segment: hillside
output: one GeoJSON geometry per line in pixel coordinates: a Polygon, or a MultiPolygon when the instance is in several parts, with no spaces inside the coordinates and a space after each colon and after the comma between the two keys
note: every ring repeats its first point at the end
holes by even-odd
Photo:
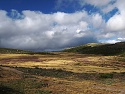
{"type": "Polygon", "coordinates": [[[74,52],[84,54],[94,54],[109,55],[115,55],[124,54],[125,52],[125,42],[118,42],[120,43],[110,44],[104,44],[100,43],[98,44],[96,43],[88,44],[76,47],[70,48],[63,50],[65,52],[74,52]]]}

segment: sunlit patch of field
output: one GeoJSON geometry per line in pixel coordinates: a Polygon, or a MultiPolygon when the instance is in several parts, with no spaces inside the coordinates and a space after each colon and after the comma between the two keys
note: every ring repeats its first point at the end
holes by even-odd
{"type": "Polygon", "coordinates": [[[11,62],[13,61],[6,63],[8,64],[4,64],[2,65],[8,66],[21,67],[34,68],[34,67],[43,68],[61,68],[61,67],[71,63],[75,61],[67,60],[50,60],[50,61],[36,62],[11,62]]]}
{"type": "Polygon", "coordinates": [[[125,94],[125,64],[124,57],[114,56],[109,56],[89,55],[82,54],[68,53],[63,53],[59,52],[61,53],[56,53],[56,55],[48,55],[32,54],[34,55],[26,54],[0,54],[0,84],[1,85],[7,88],[4,89],[10,88],[18,90],[19,91],[11,91],[13,92],[17,92],[12,94],[22,94],[19,92],[25,92],[25,94],[125,94]]]}
{"type": "Polygon", "coordinates": [[[0,54],[0,59],[9,58],[13,58],[21,56],[27,56],[27,54],[0,54]]]}
{"type": "Polygon", "coordinates": [[[71,71],[77,73],[90,73],[94,72],[103,73],[120,72],[125,72],[125,67],[124,69],[125,64],[123,63],[120,64],[119,61],[115,60],[114,61],[115,56],[93,56],[95,55],[89,56],[77,54],[74,55],[74,52],[72,55],[70,52],[69,56],[67,53],[66,55],[63,53],[59,53],[59,55],[53,55],[55,56],[47,55],[35,55],[17,54],[1,54],[0,59],[0,65],[8,66],[19,67],[38,68],[51,68],[62,69],[67,71],[71,71]]]}

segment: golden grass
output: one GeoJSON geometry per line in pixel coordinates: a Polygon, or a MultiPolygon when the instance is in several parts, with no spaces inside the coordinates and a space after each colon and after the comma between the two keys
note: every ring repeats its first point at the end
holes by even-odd
{"type": "MultiPolygon", "coordinates": [[[[124,62],[123,62],[116,60],[117,56],[105,56],[85,55],[70,53],[55,53],[58,55],[36,55],[18,54],[0,54],[0,65],[16,67],[36,68],[36,67],[50,69],[64,69],[62,70],[70,71],[76,73],[108,73],[117,72],[115,73],[125,72],[125,68],[123,66],[124,62]],[[32,60],[33,57],[37,57],[36,60],[38,59],[38,61],[29,61],[31,59],[32,60]],[[4,59],[8,59],[7,58],[11,60],[5,63],[4,59]],[[23,56],[26,61],[21,61],[22,58],[23,60],[23,56]],[[27,58],[24,57],[28,57],[28,61],[27,58]],[[16,60],[13,59],[17,58],[16,59],[16,60]],[[20,58],[21,56],[21,60],[20,58]]],[[[124,94],[125,92],[125,82],[118,79],[109,79],[102,81],[94,80],[96,81],[88,80],[75,80],[77,79],[70,80],[52,77],[36,76],[35,77],[35,81],[41,81],[45,80],[48,84],[49,82],[49,86],[47,87],[40,88],[40,89],[49,90],[53,92],[53,94],[124,94]],[[108,82],[112,84],[107,84],[108,82]],[[111,81],[115,81],[113,82],[111,83],[111,81]]],[[[10,77],[14,79],[13,75],[18,78],[21,76],[11,71],[11,75],[7,77],[9,78],[10,77]]],[[[9,72],[10,71],[5,71],[2,73],[8,74],[9,72]]],[[[1,82],[3,78],[1,78],[0,80],[1,82]]]]}
{"type": "Polygon", "coordinates": [[[114,66],[112,62],[116,62],[114,60],[115,56],[89,56],[77,54],[76,55],[71,53],[70,54],[66,53],[57,53],[60,54],[55,56],[47,55],[35,55],[19,54],[2,54],[0,55],[0,59],[8,58],[12,59],[12,60],[5,63],[2,63],[0,62],[1,65],[10,66],[25,67],[32,68],[36,67],[43,68],[53,68],[60,69],[60,68],[65,70],[67,71],[71,71],[77,73],[85,73],[85,72],[89,73],[94,72],[102,73],[119,72],[125,72],[125,68],[123,67],[121,66],[123,65],[117,66],[114,64],[114,66]],[[13,61],[13,58],[25,57],[26,55],[28,58],[37,57],[39,58],[37,59],[42,61],[36,61],[38,62],[32,61],[20,61],[20,59],[17,61],[13,61]]]}
{"type": "Polygon", "coordinates": [[[21,56],[27,56],[27,54],[0,54],[0,59],[7,58],[13,58],[21,56]]]}

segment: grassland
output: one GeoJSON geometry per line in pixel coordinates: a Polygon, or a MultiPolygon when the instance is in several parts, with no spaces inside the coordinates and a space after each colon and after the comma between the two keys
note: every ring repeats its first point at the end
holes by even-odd
{"type": "MultiPolygon", "coordinates": [[[[9,49],[9,53],[8,54],[8,49],[0,49],[0,94],[125,94],[125,61],[124,52],[121,53],[121,50],[119,50],[118,54],[111,55],[98,54],[97,53],[93,54],[88,53],[84,54],[80,54],[79,52],[72,52],[70,48],[70,52],[60,52],[46,53],[48,52],[37,53],[26,51],[13,49],[9,49]]],[[[84,46],[90,47],[105,46],[102,44],[99,45],[95,44],[89,44],[84,46]]],[[[120,44],[118,45],[123,45],[124,43],[120,44]]],[[[114,48],[117,49],[118,47],[114,48]]],[[[108,51],[111,52],[113,51],[108,51]]]]}
{"type": "Polygon", "coordinates": [[[0,54],[0,84],[0,94],[124,94],[125,92],[125,61],[124,56],[109,56],[81,54],[62,52],[55,52],[57,53],[47,54],[0,54]]]}

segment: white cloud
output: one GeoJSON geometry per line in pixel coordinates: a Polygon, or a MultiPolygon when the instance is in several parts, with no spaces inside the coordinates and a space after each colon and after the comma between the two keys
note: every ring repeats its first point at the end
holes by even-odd
{"type": "Polygon", "coordinates": [[[110,44],[114,43],[121,42],[117,40],[109,40],[105,42],[108,43],[112,43],[110,44]]]}
{"type": "Polygon", "coordinates": [[[74,24],[75,24],[82,20],[84,20],[87,16],[87,12],[86,13],[85,11],[81,12],[70,13],[58,12],[53,15],[54,20],[58,23],[56,24],[62,24],[60,25],[66,24],[64,25],[68,24],[66,25],[71,24],[69,25],[74,24]]]}
{"type": "Polygon", "coordinates": [[[91,17],[84,11],[73,13],[67,13],[59,12],[51,14],[44,14],[40,12],[36,11],[32,11],[26,10],[27,11],[22,11],[22,16],[25,18],[17,19],[13,19],[5,15],[8,13],[5,11],[0,11],[0,22],[1,20],[0,27],[0,47],[7,47],[24,49],[37,50],[46,50],[60,49],[71,46],[79,45],[90,42],[97,42],[96,37],[97,36],[93,36],[93,32],[91,31],[87,31],[91,28],[88,27],[88,24],[90,24],[87,18],[91,17]],[[78,33],[77,31],[79,28],[80,32],[78,33]]]}
{"type": "Polygon", "coordinates": [[[94,28],[96,28],[96,29],[101,27],[101,25],[105,24],[105,21],[103,20],[101,15],[97,13],[97,14],[92,15],[91,20],[92,23],[94,28]]]}
{"type": "Polygon", "coordinates": [[[116,5],[116,6],[119,10],[121,13],[125,13],[124,6],[125,8],[125,0],[117,0],[116,5]]]}
{"type": "MultiPolygon", "coordinates": [[[[124,20],[125,14],[125,9],[124,11],[125,1],[123,0],[117,0],[113,5],[113,7],[112,4],[111,7],[117,8],[118,10],[118,12],[111,17],[109,19],[106,23],[106,27],[103,33],[102,34],[102,40],[103,38],[109,40],[105,42],[111,43],[120,42],[121,41],[125,41],[125,40],[123,40],[124,35],[125,37],[125,18],[124,20]],[[121,38],[123,39],[118,39],[121,38]]],[[[109,6],[110,6],[110,5],[107,5],[109,6]]],[[[110,8],[109,10],[111,10],[110,8]]]]}
{"type": "Polygon", "coordinates": [[[125,32],[125,18],[124,20],[125,14],[115,14],[114,16],[109,19],[107,23],[107,27],[109,31],[118,31],[116,32],[123,31],[124,30],[125,32]]]}
{"type": "Polygon", "coordinates": [[[107,23],[107,30],[110,31],[124,32],[125,30],[125,21],[124,16],[125,18],[125,12],[124,8],[125,4],[125,0],[117,0],[115,4],[115,8],[116,6],[119,11],[119,12],[114,15],[112,15],[114,16],[110,18],[107,23]]]}
{"type": "Polygon", "coordinates": [[[84,21],[82,21],[78,24],[81,26],[79,27],[84,29],[82,30],[86,30],[88,27],[88,23],[84,21]]]}
{"type": "Polygon", "coordinates": [[[119,41],[125,41],[125,38],[118,38],[119,41]]]}
{"type": "Polygon", "coordinates": [[[105,42],[107,43],[114,43],[121,42],[125,41],[125,38],[119,37],[120,38],[112,39],[105,42]]]}
{"type": "MultiPolygon", "coordinates": [[[[77,33],[78,33],[76,36],[80,36],[79,37],[86,35],[84,33],[85,33],[84,30],[87,32],[88,29],[94,32],[94,33],[96,37],[99,41],[104,40],[106,42],[108,40],[113,42],[121,41],[123,40],[120,40],[116,39],[116,41],[115,40],[115,38],[122,37],[124,37],[125,35],[125,18],[124,20],[125,14],[125,8],[124,10],[125,4],[125,0],[66,0],[68,1],[64,0],[58,0],[60,1],[59,5],[67,5],[67,1],[69,3],[73,3],[73,2],[79,6],[83,7],[84,6],[87,4],[91,5],[97,8],[98,9],[97,13],[92,13],[92,15],[88,15],[84,17],[88,20],[84,20],[83,25],[84,29],[82,29],[81,31],[81,29],[77,27],[76,32],[77,33]],[[103,18],[104,16],[108,14],[108,12],[111,17],[109,19],[105,18],[103,18]],[[118,10],[115,14],[111,13],[111,16],[109,12],[113,11],[114,9],[118,10]],[[80,33],[83,32],[84,32],[80,35],[79,34],[80,33]],[[104,20],[105,19],[107,20],[104,20]],[[85,24],[86,23],[88,24],[85,24]]],[[[83,24],[78,23],[81,25],[83,24]]]]}

